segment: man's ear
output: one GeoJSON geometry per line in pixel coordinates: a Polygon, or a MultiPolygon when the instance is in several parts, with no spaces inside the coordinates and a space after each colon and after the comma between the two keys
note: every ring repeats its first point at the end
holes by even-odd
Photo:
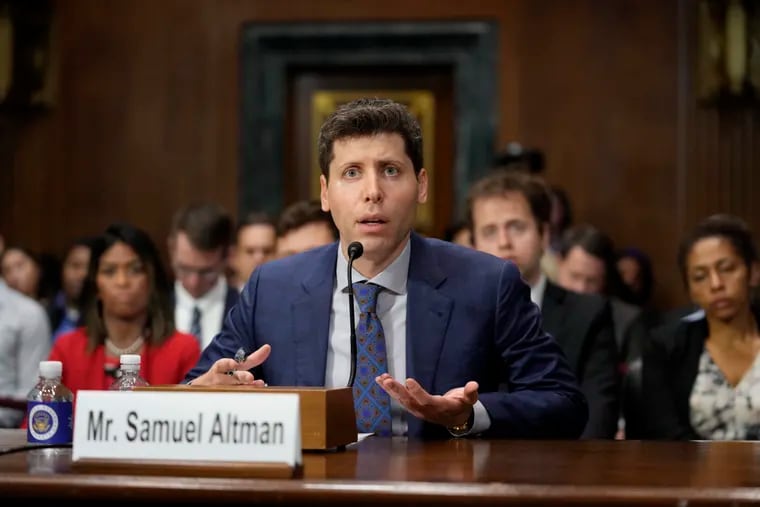
{"type": "Polygon", "coordinates": [[[330,211],[329,202],[328,198],[327,193],[328,182],[326,177],[323,173],[320,177],[320,195],[321,207],[323,211],[328,212],[330,211]]]}
{"type": "Polygon", "coordinates": [[[428,187],[429,183],[428,176],[426,169],[422,168],[417,176],[418,184],[418,191],[417,202],[420,204],[427,202],[428,196],[428,187]]]}

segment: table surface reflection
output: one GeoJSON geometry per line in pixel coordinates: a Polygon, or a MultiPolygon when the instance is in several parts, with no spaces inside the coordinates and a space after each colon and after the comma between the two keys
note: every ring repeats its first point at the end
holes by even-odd
{"type": "MultiPolygon", "coordinates": [[[[414,504],[501,503],[518,499],[520,504],[683,504],[684,500],[693,503],[727,504],[760,501],[760,443],[743,442],[542,441],[524,441],[468,439],[439,441],[369,438],[340,452],[304,453],[304,478],[285,480],[241,478],[180,477],[79,473],[71,468],[71,449],[36,449],[0,455],[0,492],[13,498],[102,499],[142,499],[203,502],[238,501],[266,504],[382,504],[414,504]]],[[[25,444],[25,432],[18,430],[0,430],[0,451],[25,444]]]]}

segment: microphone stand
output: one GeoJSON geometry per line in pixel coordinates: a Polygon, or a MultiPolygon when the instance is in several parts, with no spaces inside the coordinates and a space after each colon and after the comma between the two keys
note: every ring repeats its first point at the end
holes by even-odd
{"type": "Polygon", "coordinates": [[[348,383],[348,387],[353,387],[356,373],[357,351],[357,343],[355,326],[354,293],[352,279],[352,270],[353,262],[363,254],[363,245],[358,242],[352,242],[348,248],[348,253],[349,257],[348,261],[347,272],[349,309],[351,351],[350,370],[350,374],[348,383]]]}

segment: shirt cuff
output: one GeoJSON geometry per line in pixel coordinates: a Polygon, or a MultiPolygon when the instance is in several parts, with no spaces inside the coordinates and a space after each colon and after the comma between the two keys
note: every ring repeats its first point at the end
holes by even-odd
{"type": "Polygon", "coordinates": [[[452,436],[460,438],[479,434],[489,429],[491,424],[490,416],[482,403],[478,400],[473,406],[472,425],[469,431],[465,433],[454,432],[450,428],[449,431],[452,435],[452,436]]]}
{"type": "Polygon", "coordinates": [[[484,432],[490,428],[491,424],[491,419],[486,409],[480,400],[478,400],[473,407],[474,414],[473,425],[470,431],[467,435],[475,435],[484,432]]]}

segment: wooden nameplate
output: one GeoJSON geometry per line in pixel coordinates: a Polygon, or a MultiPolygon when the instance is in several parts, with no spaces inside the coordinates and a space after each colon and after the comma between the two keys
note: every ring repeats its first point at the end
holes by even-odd
{"type": "Polygon", "coordinates": [[[352,391],[349,387],[337,388],[309,387],[270,387],[260,388],[242,385],[228,386],[193,386],[169,384],[138,387],[134,390],[213,392],[287,393],[299,394],[301,425],[301,449],[319,451],[341,449],[357,440],[357,433],[352,391]]]}

